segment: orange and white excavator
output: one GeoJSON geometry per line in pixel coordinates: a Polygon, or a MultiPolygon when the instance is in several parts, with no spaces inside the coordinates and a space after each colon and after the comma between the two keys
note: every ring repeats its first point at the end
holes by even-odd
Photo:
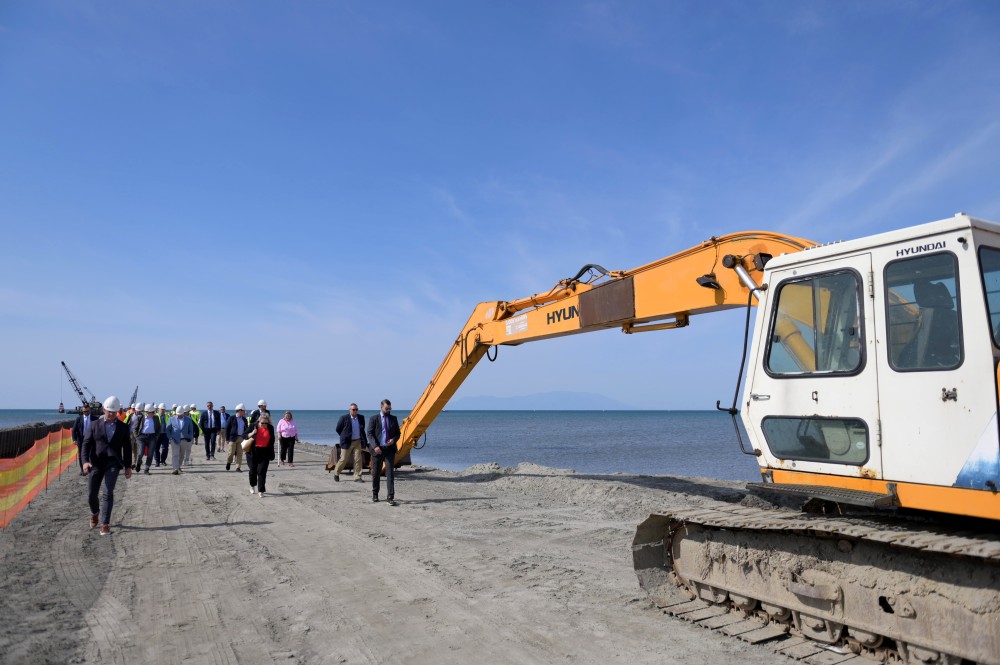
{"type": "Polygon", "coordinates": [[[700,245],[631,270],[609,271],[591,264],[546,292],[518,300],[479,303],[402,427],[399,456],[407,455],[481,358],[497,347],[604,329],[635,333],[687,326],[696,315],[758,304],[741,404],[725,410],[742,418],[749,438],[739,448],[758,459],[763,481],[747,486],[758,499],[726,508],[672,506],[640,524],[632,546],[640,584],[661,607],[691,601],[762,621],[774,635],[789,633],[879,658],[912,663],[1000,663],[1000,432],[997,422],[1000,368],[1000,225],[959,214],[945,220],[828,246],[776,233],[754,231],[714,237],[700,245]],[[774,505],[801,499],[805,511],[779,510],[774,505]]]}

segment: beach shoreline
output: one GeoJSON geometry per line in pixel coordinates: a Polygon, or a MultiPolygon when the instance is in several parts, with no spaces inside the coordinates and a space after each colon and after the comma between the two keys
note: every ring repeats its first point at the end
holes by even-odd
{"type": "Polygon", "coordinates": [[[417,465],[397,471],[396,507],[372,502],[370,478],[355,484],[348,473],[337,484],[324,469],[327,446],[297,445],[295,468],[271,466],[266,498],[250,495],[246,472],[225,471],[223,462],[200,462],[177,478],[160,469],[119,482],[109,538],[88,529],[84,480],[72,466],[0,534],[0,561],[5,569],[0,591],[8,628],[0,639],[0,661],[7,663],[488,663],[771,663],[787,661],[763,646],[753,646],[664,615],[647,600],[632,571],[631,544],[635,526],[666,500],[738,502],[744,494],[741,482],[659,476],[581,474],[526,463],[512,469],[484,463],[455,473],[417,465]]]}

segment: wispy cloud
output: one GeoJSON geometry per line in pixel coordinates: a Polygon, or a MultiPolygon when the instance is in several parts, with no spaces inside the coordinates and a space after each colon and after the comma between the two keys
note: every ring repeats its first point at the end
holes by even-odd
{"type": "Polygon", "coordinates": [[[897,135],[885,143],[859,155],[853,154],[846,156],[845,163],[841,163],[835,167],[827,162],[820,174],[819,169],[813,174],[821,179],[817,187],[806,192],[806,201],[800,201],[793,214],[782,221],[779,230],[788,231],[798,231],[808,226],[818,217],[823,218],[849,198],[866,189],[873,181],[894,164],[911,147],[919,141],[917,137],[897,135]]]}
{"type": "Polygon", "coordinates": [[[461,208],[454,194],[446,189],[439,187],[432,188],[432,194],[435,200],[442,206],[449,216],[458,221],[465,223],[469,223],[470,217],[461,208]]]}
{"type": "Polygon", "coordinates": [[[922,167],[912,171],[908,177],[899,180],[897,185],[891,188],[871,205],[867,207],[864,213],[854,218],[847,226],[851,228],[862,228],[885,216],[903,202],[918,196],[922,192],[940,187],[960,177],[963,173],[983,167],[988,168],[995,168],[995,157],[998,146],[996,140],[1000,135],[1000,122],[994,121],[983,127],[973,129],[960,143],[941,155],[919,160],[922,167]]]}

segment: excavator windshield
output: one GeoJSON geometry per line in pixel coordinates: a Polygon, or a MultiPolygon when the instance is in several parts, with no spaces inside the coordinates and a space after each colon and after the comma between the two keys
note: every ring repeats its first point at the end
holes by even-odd
{"type": "Polygon", "coordinates": [[[860,280],[856,273],[849,270],[821,275],[783,284],[778,289],[775,319],[768,349],[767,367],[769,372],[779,374],[852,372],[858,370],[861,362],[860,297],[860,280]]]}

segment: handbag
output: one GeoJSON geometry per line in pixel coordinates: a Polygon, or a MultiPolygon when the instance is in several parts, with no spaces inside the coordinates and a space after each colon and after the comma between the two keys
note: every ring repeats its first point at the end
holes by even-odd
{"type": "Polygon", "coordinates": [[[245,439],[241,444],[243,451],[246,452],[253,446],[254,440],[252,436],[245,439]]]}

